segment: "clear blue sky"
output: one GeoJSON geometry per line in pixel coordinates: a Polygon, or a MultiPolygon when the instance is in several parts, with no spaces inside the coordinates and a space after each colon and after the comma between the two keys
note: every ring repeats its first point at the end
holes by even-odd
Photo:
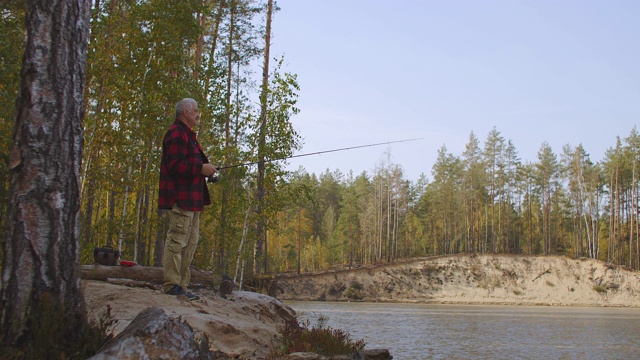
{"type": "Polygon", "coordinates": [[[302,112],[293,119],[294,126],[304,139],[303,153],[381,142],[420,137],[425,140],[307,157],[289,161],[293,171],[302,165],[308,172],[321,173],[327,169],[371,173],[387,151],[391,150],[392,162],[402,166],[406,179],[417,180],[422,172],[429,177],[439,149],[445,145],[450,153],[460,157],[472,131],[483,145],[494,126],[505,139],[513,142],[522,161],[535,161],[542,143],[547,141],[559,157],[563,145],[583,145],[594,162],[603,160],[606,149],[615,146],[616,136],[627,137],[640,118],[640,0],[634,0],[342,0],[277,0],[280,10],[273,17],[272,56],[285,56],[285,71],[297,74],[301,88],[298,105],[302,112]]]}

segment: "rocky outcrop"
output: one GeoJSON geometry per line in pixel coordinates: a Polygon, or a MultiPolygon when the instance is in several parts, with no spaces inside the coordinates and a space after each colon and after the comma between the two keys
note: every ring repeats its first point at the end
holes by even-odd
{"type": "Polygon", "coordinates": [[[89,360],[105,360],[114,359],[127,360],[150,359],[173,359],[196,360],[212,358],[208,345],[208,340],[206,336],[197,341],[195,332],[186,322],[167,316],[161,308],[151,307],[138,314],[126,329],[108,343],[94,356],[89,360]]]}
{"type": "Polygon", "coordinates": [[[640,307],[640,273],[592,259],[574,259],[562,256],[467,255],[456,255],[427,258],[384,266],[327,272],[318,274],[285,275],[277,276],[272,285],[278,298],[285,300],[404,302],[474,304],[612,306],[640,307]]]}
{"type": "MultiPolygon", "coordinates": [[[[109,320],[115,324],[111,329],[114,338],[91,360],[114,359],[251,359],[266,359],[274,348],[280,344],[280,332],[286,323],[296,321],[296,312],[276,298],[256,293],[234,290],[232,285],[222,292],[206,287],[189,289],[200,296],[200,300],[191,301],[185,296],[171,296],[163,293],[160,288],[141,280],[109,279],[109,282],[88,280],[82,282],[86,306],[91,318],[96,322],[102,321],[106,309],[110,309],[109,320]]],[[[342,359],[383,360],[392,358],[387,350],[367,349],[354,354],[337,357],[326,357],[316,354],[291,354],[298,359],[338,360],[342,359]]]]}
{"type": "MultiPolygon", "coordinates": [[[[281,328],[287,323],[296,319],[295,311],[275,298],[260,294],[242,291],[235,291],[222,297],[218,292],[208,288],[193,288],[189,290],[200,296],[200,300],[191,301],[184,296],[172,296],[165,294],[159,289],[118,285],[106,282],[86,280],[82,282],[86,306],[91,318],[97,322],[108,307],[111,309],[111,320],[116,322],[111,330],[116,337],[128,330],[134,319],[151,307],[163,309],[159,320],[179,333],[185,333],[172,340],[178,344],[187,343],[190,337],[187,325],[193,332],[197,343],[201,344],[202,339],[206,336],[209,350],[233,359],[265,359],[277,343],[281,328]]],[[[146,328],[151,329],[158,326],[152,321],[146,328]]],[[[142,329],[137,324],[135,329],[142,329]]],[[[183,349],[182,344],[176,349],[183,349]]],[[[182,357],[168,357],[177,359],[182,357]]]]}

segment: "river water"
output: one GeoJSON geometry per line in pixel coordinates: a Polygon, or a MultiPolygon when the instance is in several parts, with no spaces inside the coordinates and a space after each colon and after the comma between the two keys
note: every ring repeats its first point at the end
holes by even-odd
{"type": "Polygon", "coordinates": [[[619,359],[640,359],[640,308],[626,308],[517,306],[451,305],[384,303],[289,302],[285,303],[293,308],[302,320],[309,320],[311,325],[316,325],[319,316],[327,318],[325,325],[348,332],[354,340],[364,339],[368,349],[379,348],[389,349],[395,360],[414,359],[619,359]]]}

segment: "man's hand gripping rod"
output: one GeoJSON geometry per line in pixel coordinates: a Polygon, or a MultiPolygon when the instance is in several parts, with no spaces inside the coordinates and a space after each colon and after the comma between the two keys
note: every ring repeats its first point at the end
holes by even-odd
{"type": "MultiPolygon", "coordinates": [[[[336,152],[368,147],[371,147],[396,143],[408,142],[413,141],[422,140],[425,138],[410,138],[412,139],[407,139],[385,142],[370,144],[349,147],[327,150],[309,153],[295,155],[286,157],[270,159],[258,161],[242,163],[238,164],[219,167],[216,167],[217,171],[225,169],[252,165],[262,163],[266,163],[283,160],[294,158],[316,155],[327,153],[336,152]]],[[[211,183],[217,182],[218,180],[217,176],[213,176],[208,178],[208,182],[211,183]]]]}

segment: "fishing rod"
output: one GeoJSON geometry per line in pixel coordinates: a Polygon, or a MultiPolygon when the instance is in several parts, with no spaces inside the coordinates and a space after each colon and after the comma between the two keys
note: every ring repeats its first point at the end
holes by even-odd
{"type": "MultiPolygon", "coordinates": [[[[248,162],[231,165],[219,167],[216,167],[217,170],[221,170],[238,167],[254,165],[255,164],[266,163],[283,160],[308,156],[317,155],[334,152],[344,151],[362,148],[399,143],[421,140],[425,138],[410,138],[412,139],[407,139],[392,141],[377,143],[355,146],[341,148],[314,152],[301,154],[285,157],[270,159],[262,160],[260,161],[248,162]]],[[[212,183],[218,180],[217,176],[213,176],[208,178],[208,182],[212,183]]]]}

